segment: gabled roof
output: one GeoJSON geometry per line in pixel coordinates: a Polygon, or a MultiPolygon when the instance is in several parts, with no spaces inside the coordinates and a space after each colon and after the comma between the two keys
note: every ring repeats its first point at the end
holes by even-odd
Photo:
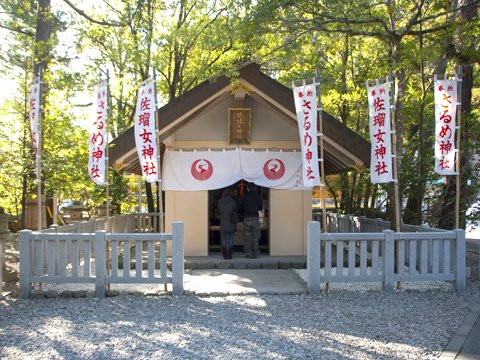
{"type": "MultiPolygon", "coordinates": [[[[158,110],[158,121],[159,137],[162,142],[187,122],[216,105],[230,96],[231,81],[225,76],[221,76],[215,79],[206,81],[175,99],[158,110]]],[[[370,160],[370,143],[348,128],[324,110],[322,117],[323,121],[324,147],[324,165],[326,174],[333,174],[348,170],[357,165],[369,166],[370,160]]],[[[292,90],[261,72],[259,64],[251,64],[239,69],[239,81],[252,89],[255,94],[255,98],[273,111],[281,114],[296,125],[296,114],[292,90]]],[[[134,128],[132,127],[111,142],[109,161],[110,165],[122,166],[126,171],[138,174],[141,172],[135,147],[134,128]]]]}

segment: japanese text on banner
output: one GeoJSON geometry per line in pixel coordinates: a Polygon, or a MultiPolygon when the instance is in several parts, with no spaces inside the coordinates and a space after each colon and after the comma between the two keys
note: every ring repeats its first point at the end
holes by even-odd
{"type": "MultiPolygon", "coordinates": [[[[28,98],[29,113],[30,123],[30,128],[32,135],[32,146],[34,154],[38,156],[39,155],[38,150],[39,141],[40,135],[39,131],[40,107],[40,77],[32,85],[30,89],[30,94],[28,98]]],[[[37,174],[39,177],[39,167],[38,160],[35,171],[37,174]]]]}
{"type": "Polygon", "coordinates": [[[298,125],[299,129],[302,154],[303,185],[308,187],[320,185],[320,181],[318,161],[317,136],[317,120],[316,97],[315,85],[311,84],[298,87],[294,87],[293,91],[298,125]]]}
{"type": "Polygon", "coordinates": [[[434,84],[435,88],[434,92],[435,96],[435,171],[442,175],[455,175],[455,163],[456,157],[455,140],[456,118],[457,94],[457,80],[436,80],[434,84]]]}
{"type": "Polygon", "coordinates": [[[29,115],[31,131],[32,141],[32,146],[35,154],[38,155],[39,133],[39,125],[40,103],[40,87],[39,80],[36,80],[31,86],[29,98],[29,115]]]}
{"type": "Polygon", "coordinates": [[[392,181],[393,176],[391,146],[390,104],[389,82],[370,87],[367,83],[367,91],[369,107],[370,129],[371,153],[371,160],[370,171],[372,183],[384,183],[392,181]]]}
{"type": "Polygon", "coordinates": [[[107,141],[106,122],[108,110],[107,91],[107,84],[103,83],[96,89],[96,103],[95,114],[89,124],[89,157],[88,168],[91,179],[98,185],[104,185],[107,183],[106,178],[106,147],[107,141]]]}
{"type": "Polygon", "coordinates": [[[152,80],[147,80],[140,88],[137,103],[134,121],[135,121],[135,141],[140,164],[144,178],[148,183],[158,181],[158,175],[159,171],[158,164],[155,125],[155,112],[154,85],[152,80]]]}

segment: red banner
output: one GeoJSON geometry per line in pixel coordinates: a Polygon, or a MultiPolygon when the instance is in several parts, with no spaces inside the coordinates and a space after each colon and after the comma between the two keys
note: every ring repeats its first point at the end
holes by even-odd
{"type": "Polygon", "coordinates": [[[88,168],[91,179],[98,185],[104,185],[107,183],[106,176],[106,152],[107,139],[106,122],[108,110],[108,104],[107,97],[108,85],[105,83],[101,83],[96,90],[96,103],[95,114],[89,124],[89,159],[88,168]]]}
{"type": "Polygon", "coordinates": [[[371,159],[370,171],[372,183],[382,183],[391,182],[393,178],[391,143],[390,105],[389,81],[371,87],[367,83],[367,91],[369,107],[370,123],[371,159]]]}
{"type": "MultiPolygon", "coordinates": [[[[39,152],[39,127],[40,105],[40,78],[37,78],[31,86],[30,90],[29,101],[29,115],[32,141],[32,145],[35,155],[39,155],[38,150],[39,152]]],[[[38,176],[38,160],[37,162],[36,171],[38,176]]]]}
{"type": "Polygon", "coordinates": [[[139,92],[134,120],[135,140],[139,160],[144,178],[149,183],[158,181],[159,175],[159,170],[157,154],[156,128],[155,119],[155,114],[154,81],[150,79],[141,84],[139,92]]]}
{"type": "Polygon", "coordinates": [[[435,104],[435,171],[442,175],[455,175],[455,170],[456,153],[455,144],[456,118],[457,96],[457,80],[435,80],[434,84],[435,104]]]}
{"type": "Polygon", "coordinates": [[[302,153],[302,173],[304,186],[311,187],[320,185],[320,179],[318,161],[317,132],[317,116],[316,95],[315,84],[298,86],[293,89],[296,112],[299,130],[302,153]]]}

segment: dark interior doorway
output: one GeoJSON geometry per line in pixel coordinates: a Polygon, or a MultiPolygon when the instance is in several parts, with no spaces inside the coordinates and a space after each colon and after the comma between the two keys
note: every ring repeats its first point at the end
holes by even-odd
{"type": "MultiPolygon", "coordinates": [[[[221,246],[219,226],[218,206],[218,202],[221,197],[224,188],[220,189],[212,190],[208,192],[209,226],[209,238],[208,249],[209,253],[217,253],[221,252],[221,246]]],[[[260,218],[261,232],[261,237],[259,241],[259,249],[262,254],[269,254],[269,188],[257,187],[263,201],[263,205],[264,209],[263,214],[260,218]]],[[[244,242],[243,237],[243,223],[241,222],[237,224],[237,232],[235,233],[234,244],[234,252],[243,252],[243,246],[244,242]]],[[[233,192],[237,202],[246,190],[246,181],[240,179],[240,181],[230,186],[233,192]]]]}

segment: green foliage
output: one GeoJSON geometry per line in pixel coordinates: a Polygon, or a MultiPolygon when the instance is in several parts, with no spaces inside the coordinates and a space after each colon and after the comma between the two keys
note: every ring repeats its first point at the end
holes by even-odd
{"type": "MultiPolygon", "coordinates": [[[[462,150],[472,158],[480,153],[479,142],[473,135],[480,132],[478,68],[480,53],[478,46],[480,23],[477,14],[458,15],[448,0],[415,2],[400,0],[383,2],[367,0],[328,1],[318,0],[259,0],[173,1],[149,0],[81,2],[78,10],[59,1],[45,16],[52,32],[48,40],[34,39],[38,25],[37,2],[0,0],[0,26],[3,30],[0,55],[0,76],[19,79],[18,91],[1,105],[2,119],[0,126],[0,205],[11,213],[19,214],[25,192],[35,192],[36,186],[28,125],[26,121],[26,99],[34,63],[42,60],[49,66],[45,76],[46,91],[42,164],[45,189],[48,194],[57,193],[61,199],[84,200],[93,208],[105,202],[105,187],[95,186],[87,176],[88,134],[81,124],[90,116],[90,108],[82,106],[92,102],[92,85],[109,71],[111,98],[108,130],[113,137],[132,126],[138,83],[152,75],[152,68],[156,69],[159,105],[170,101],[202,82],[222,74],[234,76],[238,67],[252,61],[259,62],[269,74],[287,86],[294,80],[313,77],[318,68],[321,81],[323,108],[344,124],[368,139],[368,110],[364,82],[389,75],[391,69],[397,80],[398,91],[396,124],[400,141],[400,188],[405,200],[404,221],[420,223],[426,221],[435,224],[443,204],[440,194],[445,193],[442,178],[433,172],[433,104],[432,77],[434,73],[453,72],[459,64],[474,64],[472,111],[464,116],[462,150]]],[[[347,212],[378,216],[382,207],[371,198],[386,198],[390,187],[370,185],[368,169],[359,168],[329,179],[328,185],[338,207],[347,212]]],[[[135,185],[113,169],[110,173],[112,203],[127,210],[137,202],[132,196],[135,185]]],[[[473,185],[465,187],[463,209],[468,208],[478,194],[478,160],[465,163],[462,180],[473,179],[473,185]]]]}
{"type": "Polygon", "coordinates": [[[29,133],[24,121],[25,117],[23,111],[23,102],[19,102],[15,99],[3,103],[0,109],[0,116],[3,120],[0,124],[0,195],[0,206],[4,208],[6,212],[16,216],[22,213],[21,204],[23,180],[29,173],[33,165],[32,159],[24,154],[31,151],[29,147],[29,133]]]}

